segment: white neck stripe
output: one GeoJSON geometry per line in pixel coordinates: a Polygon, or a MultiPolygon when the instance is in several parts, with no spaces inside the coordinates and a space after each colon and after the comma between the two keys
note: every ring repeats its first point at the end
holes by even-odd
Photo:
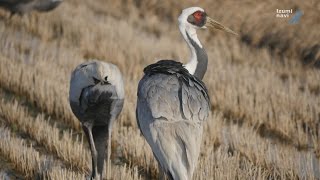
{"type": "Polygon", "coordinates": [[[183,66],[189,71],[190,74],[194,75],[198,62],[198,61],[195,48],[194,48],[189,39],[188,36],[189,34],[189,36],[194,42],[198,44],[201,49],[202,47],[202,45],[199,40],[197,36],[195,28],[191,27],[187,28],[186,27],[184,24],[180,24],[179,26],[180,32],[181,32],[183,37],[187,43],[189,47],[191,54],[191,56],[189,62],[183,66]]]}

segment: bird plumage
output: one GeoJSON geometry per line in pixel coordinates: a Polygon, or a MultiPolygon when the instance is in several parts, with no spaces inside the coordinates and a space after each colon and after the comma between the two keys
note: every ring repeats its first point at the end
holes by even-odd
{"type": "Polygon", "coordinates": [[[0,0],[0,7],[1,7],[8,10],[13,14],[17,14],[22,15],[26,13],[28,13],[34,10],[41,12],[44,12],[52,10],[56,8],[62,1],[63,0],[0,0]]]}
{"type": "Polygon", "coordinates": [[[69,95],[70,105],[73,112],[80,121],[89,142],[92,158],[92,178],[102,178],[103,167],[104,165],[106,147],[108,147],[107,157],[109,160],[110,154],[111,131],[112,125],[121,111],[124,103],[124,90],[122,77],[118,68],[112,64],[99,61],[91,61],[79,65],[73,72],[71,78],[69,95]]]}
{"type": "Polygon", "coordinates": [[[174,179],[191,179],[199,155],[202,133],[202,124],[207,118],[210,107],[210,102],[207,90],[203,82],[199,79],[188,72],[181,63],[169,60],[163,60],[151,65],[144,69],[145,74],[139,83],[138,91],[137,114],[138,124],[142,133],[153,150],[154,154],[160,165],[162,170],[170,177],[174,179]]]}

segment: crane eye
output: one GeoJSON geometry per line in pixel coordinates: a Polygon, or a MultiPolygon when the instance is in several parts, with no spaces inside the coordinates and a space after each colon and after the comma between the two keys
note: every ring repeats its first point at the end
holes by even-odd
{"type": "Polygon", "coordinates": [[[94,84],[96,84],[100,83],[100,80],[99,80],[94,77],[93,78],[94,84]]]}
{"type": "Polygon", "coordinates": [[[107,83],[108,80],[108,77],[107,75],[104,79],[107,83]]]}
{"type": "Polygon", "coordinates": [[[206,13],[202,11],[197,11],[193,13],[194,14],[189,15],[187,21],[192,24],[199,27],[203,27],[205,25],[206,21],[206,13]]]}
{"type": "Polygon", "coordinates": [[[85,65],[81,65],[80,68],[81,69],[87,66],[87,64],[83,64],[85,65]]]}
{"type": "Polygon", "coordinates": [[[205,13],[201,11],[195,11],[197,12],[193,13],[193,15],[196,21],[201,21],[202,19],[205,15],[205,13]]]}

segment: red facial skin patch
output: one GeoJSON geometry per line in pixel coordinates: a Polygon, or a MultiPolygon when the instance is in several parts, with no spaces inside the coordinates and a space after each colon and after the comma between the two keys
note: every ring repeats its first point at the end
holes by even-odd
{"type": "Polygon", "coordinates": [[[193,13],[193,15],[195,19],[196,22],[198,23],[202,20],[203,16],[203,12],[199,11],[195,11],[197,12],[193,13]]]}

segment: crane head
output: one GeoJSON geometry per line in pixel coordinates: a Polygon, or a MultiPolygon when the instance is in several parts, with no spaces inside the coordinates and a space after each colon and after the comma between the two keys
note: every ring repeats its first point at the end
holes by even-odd
{"type": "Polygon", "coordinates": [[[180,25],[189,26],[189,28],[200,29],[207,29],[205,28],[214,29],[218,29],[235,35],[239,35],[227,27],[209,17],[205,11],[202,8],[198,7],[191,7],[189,8],[184,9],[178,19],[180,25]]]}

